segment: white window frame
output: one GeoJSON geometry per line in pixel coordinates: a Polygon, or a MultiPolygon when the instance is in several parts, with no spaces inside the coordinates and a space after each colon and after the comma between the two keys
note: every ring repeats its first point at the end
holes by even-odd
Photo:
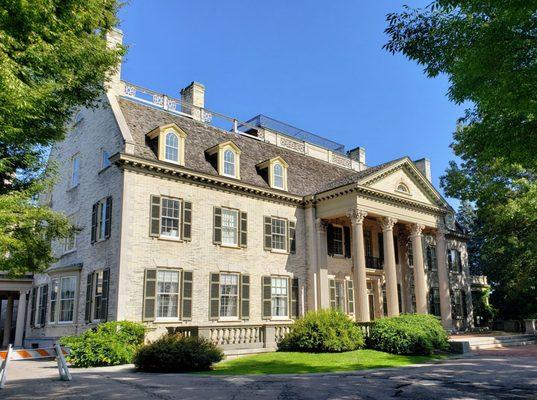
{"type": "Polygon", "coordinates": [[[178,134],[173,130],[167,130],[164,134],[164,160],[170,162],[178,164],[180,163],[181,153],[181,140],[178,134]],[[168,144],[168,140],[169,135],[173,135],[174,136],[177,143],[176,147],[175,148],[172,144],[168,144]],[[175,151],[177,156],[176,159],[170,158],[168,158],[168,148],[175,151]]]}
{"type": "Polygon", "coordinates": [[[182,282],[181,269],[165,268],[158,268],[156,272],[155,303],[155,322],[174,322],[180,320],[180,305],[182,282]],[[159,302],[160,295],[177,295],[176,316],[166,317],[159,317],[159,311],[160,300],[159,302]],[[177,274],[177,292],[159,292],[159,274],[162,273],[171,273],[177,274]]]}
{"type": "Polygon", "coordinates": [[[78,281],[75,275],[62,276],[64,277],[59,278],[59,295],[58,299],[59,303],[58,320],[57,324],[73,324],[76,317],[76,305],[78,289],[77,287],[78,281]],[[63,298],[63,282],[68,279],[74,279],[74,289],[72,298],[63,298]],[[72,313],[73,315],[71,320],[61,320],[63,308],[63,301],[72,301],[72,313]]]}
{"type": "Polygon", "coordinates": [[[160,227],[159,238],[170,240],[182,240],[182,231],[181,227],[182,223],[183,200],[178,198],[166,196],[160,196],[160,227]],[[169,235],[163,233],[163,229],[164,223],[163,225],[164,218],[171,219],[177,219],[177,236],[169,235]],[[164,201],[172,201],[178,203],[178,214],[177,218],[168,216],[164,216],[163,212],[164,210],[164,201]]]}
{"type": "MultiPolygon", "coordinates": [[[[77,247],[77,236],[76,232],[73,232],[71,236],[64,238],[63,254],[67,254],[76,251],[77,247]],[[72,243],[72,246],[69,245],[72,243]]],[[[71,214],[68,218],[71,224],[75,226],[76,228],[77,218],[77,214],[75,213],[71,214]]]]}
{"type": "Polygon", "coordinates": [[[107,197],[106,197],[98,201],[97,214],[97,225],[96,230],[95,241],[98,242],[106,240],[106,224],[107,202],[107,197]]]}
{"type": "Polygon", "coordinates": [[[237,155],[235,151],[231,148],[227,148],[223,150],[222,157],[223,157],[222,164],[222,175],[229,177],[235,178],[237,175],[237,155]],[[226,165],[231,165],[233,170],[233,173],[227,173],[226,170],[226,165]],[[226,154],[231,154],[233,158],[232,161],[226,160],[226,154]]]}
{"type": "Polygon", "coordinates": [[[273,187],[277,189],[284,190],[285,190],[285,169],[283,165],[279,162],[275,162],[272,167],[272,175],[273,187]],[[276,172],[276,167],[280,167],[281,174],[278,175],[276,172]],[[281,178],[281,185],[277,185],[277,178],[281,178]]]}
{"type": "Polygon", "coordinates": [[[240,274],[231,272],[220,272],[219,275],[219,321],[234,321],[239,320],[240,316],[240,274]],[[236,315],[231,316],[229,315],[222,315],[222,299],[224,296],[230,298],[234,298],[235,300],[236,315]],[[223,277],[233,277],[236,279],[236,283],[232,286],[236,286],[236,294],[223,294],[222,291],[223,286],[231,286],[233,284],[223,283],[223,277]]]}
{"type": "Polygon", "coordinates": [[[100,305],[102,308],[102,294],[103,284],[104,270],[100,269],[101,270],[95,270],[93,274],[91,274],[92,278],[92,303],[91,316],[90,318],[92,322],[100,322],[100,319],[95,316],[98,315],[97,310],[97,301],[99,298],[100,305]],[[100,293],[98,293],[99,279],[100,281],[100,293]]]}
{"type": "Polygon", "coordinates": [[[111,166],[111,163],[109,159],[110,156],[107,150],[103,148],[101,148],[101,171],[111,166]]]}
{"type": "Polygon", "coordinates": [[[228,247],[239,247],[239,243],[240,239],[239,237],[240,233],[239,227],[240,223],[240,214],[239,210],[230,208],[222,207],[222,224],[221,222],[222,237],[221,246],[228,247]],[[235,230],[234,228],[235,242],[233,243],[226,243],[224,240],[224,231],[233,229],[228,227],[224,224],[225,219],[224,216],[225,213],[234,214],[235,216],[235,230]]]}
{"type": "Polygon", "coordinates": [[[343,313],[348,314],[347,305],[347,296],[346,292],[347,286],[346,281],[343,279],[334,279],[335,301],[335,309],[338,310],[342,311],[343,313]],[[338,285],[342,285],[342,292],[339,296],[338,294],[338,285]],[[338,307],[338,298],[341,302],[342,308],[338,307]]]}
{"type": "Polygon", "coordinates": [[[285,276],[279,276],[275,275],[271,277],[271,320],[289,320],[290,298],[290,282],[289,277],[285,276]],[[285,315],[275,315],[274,308],[274,300],[280,298],[285,298],[285,315]],[[274,293],[276,288],[281,290],[282,286],[275,286],[275,281],[277,280],[281,282],[285,282],[285,294],[274,293]]]}
{"type": "Polygon", "coordinates": [[[340,257],[344,257],[345,253],[345,235],[343,226],[337,225],[333,225],[334,233],[334,235],[332,239],[334,244],[333,250],[334,250],[333,256],[340,257]],[[336,250],[335,245],[336,241],[341,242],[341,253],[336,252],[336,250]],[[335,235],[336,230],[338,230],[341,234],[341,239],[336,240],[335,235]]]}
{"type": "Polygon", "coordinates": [[[50,326],[58,323],[59,316],[60,294],[60,282],[59,278],[52,278],[50,283],[49,302],[49,318],[47,322],[50,326]],[[54,297],[55,295],[54,304],[52,297],[54,293],[54,297]]]}
{"type": "Polygon", "coordinates": [[[80,182],[80,155],[81,154],[77,153],[71,157],[70,162],[70,172],[69,185],[69,189],[72,189],[78,186],[80,182]]]}
{"type": "Polygon", "coordinates": [[[288,222],[286,218],[271,217],[271,247],[272,251],[277,252],[286,253],[288,250],[288,222]],[[283,249],[277,248],[274,246],[275,242],[274,237],[277,236],[283,236],[283,245],[284,245],[283,249]],[[284,233],[283,234],[275,232],[275,221],[281,221],[283,224],[284,233]]]}

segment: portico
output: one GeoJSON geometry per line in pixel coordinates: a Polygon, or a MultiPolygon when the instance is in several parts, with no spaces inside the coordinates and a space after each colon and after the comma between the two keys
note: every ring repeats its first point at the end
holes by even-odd
{"type": "Polygon", "coordinates": [[[0,325],[2,328],[2,335],[0,335],[0,348],[6,348],[10,343],[17,347],[22,346],[23,342],[27,304],[27,298],[32,286],[32,276],[19,279],[7,279],[7,276],[0,274],[0,325]]]}

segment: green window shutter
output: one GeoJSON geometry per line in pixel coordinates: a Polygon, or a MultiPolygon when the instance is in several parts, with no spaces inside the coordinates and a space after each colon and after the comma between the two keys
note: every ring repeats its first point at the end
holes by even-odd
{"type": "Polygon", "coordinates": [[[289,235],[288,233],[289,239],[289,252],[295,255],[296,251],[296,226],[295,222],[291,221],[289,221],[289,235]]]}
{"type": "Polygon", "coordinates": [[[327,237],[327,253],[329,256],[333,256],[334,252],[334,244],[333,240],[334,232],[334,228],[332,224],[328,224],[326,229],[327,237]]]}
{"type": "Polygon", "coordinates": [[[331,279],[329,281],[329,286],[330,304],[330,308],[335,309],[336,309],[336,298],[335,280],[331,279]]]}
{"type": "Polygon", "coordinates": [[[112,209],[112,197],[110,196],[106,198],[106,205],[105,226],[105,238],[109,238],[111,233],[111,229],[112,209]]]}
{"type": "Polygon", "coordinates": [[[33,287],[35,288],[32,288],[31,297],[31,306],[30,321],[30,325],[31,327],[35,327],[36,304],[37,296],[37,288],[33,287]]]}
{"type": "Polygon", "coordinates": [[[48,285],[45,285],[41,287],[41,292],[39,308],[39,316],[38,314],[39,321],[39,325],[44,326],[46,322],[46,315],[48,299],[48,285]]]}
{"type": "Polygon", "coordinates": [[[247,235],[248,237],[247,228],[248,230],[247,213],[245,212],[240,212],[240,246],[243,247],[247,247],[247,235]]]}
{"type": "Polygon", "coordinates": [[[449,270],[452,270],[453,268],[453,262],[451,249],[448,249],[447,252],[447,256],[446,254],[447,259],[447,263],[448,263],[449,270]]]}
{"type": "Polygon", "coordinates": [[[160,214],[161,200],[160,196],[151,195],[150,206],[151,211],[150,214],[150,236],[157,237],[160,235],[160,221],[161,223],[160,214]]]}
{"type": "Polygon", "coordinates": [[[272,248],[272,218],[270,217],[265,216],[264,219],[264,250],[271,250],[272,248]]]}
{"type": "Polygon", "coordinates": [[[263,276],[262,279],[262,319],[270,319],[271,317],[271,276],[263,276]]]}
{"type": "Polygon", "coordinates": [[[102,291],[101,302],[100,317],[99,317],[101,321],[107,321],[108,315],[109,284],[110,280],[110,269],[108,268],[103,270],[102,291]]]}
{"type": "Polygon", "coordinates": [[[464,272],[463,271],[463,267],[462,262],[461,252],[457,250],[456,253],[457,253],[458,271],[460,273],[464,272]]]}
{"type": "Polygon", "coordinates": [[[146,269],[145,272],[144,293],[143,314],[143,321],[151,321],[155,319],[156,301],[157,269],[146,269]]]}
{"type": "Polygon", "coordinates": [[[88,274],[87,275],[86,289],[85,310],[85,319],[86,323],[92,322],[91,321],[91,312],[93,296],[93,272],[88,274]]]}
{"type": "Polygon", "coordinates": [[[222,221],[222,209],[219,207],[214,207],[214,217],[213,238],[213,243],[216,244],[221,244],[222,238],[222,233],[221,229],[222,221]]]}
{"type": "Polygon", "coordinates": [[[193,271],[182,271],[182,286],[181,295],[182,299],[181,304],[181,316],[183,320],[192,320],[192,310],[193,276],[193,271]]]}
{"type": "Polygon", "coordinates": [[[355,313],[354,300],[354,291],[353,282],[352,280],[348,280],[346,281],[347,285],[347,306],[348,312],[349,314],[353,314],[355,313]]]}
{"type": "Polygon", "coordinates": [[[210,297],[209,318],[212,320],[217,320],[219,317],[219,308],[220,304],[219,293],[219,273],[210,273],[210,297]]]}
{"type": "Polygon", "coordinates": [[[92,207],[91,227],[91,244],[96,243],[97,225],[98,203],[94,203],[92,207]]]}
{"type": "Polygon", "coordinates": [[[292,278],[291,283],[291,318],[298,318],[299,314],[299,282],[298,278],[292,278]]]}
{"type": "Polygon", "coordinates": [[[187,201],[183,201],[182,228],[182,239],[186,241],[190,241],[192,232],[192,203],[187,201]]]}
{"type": "Polygon", "coordinates": [[[345,258],[351,258],[351,232],[349,227],[347,226],[346,226],[343,228],[344,232],[344,248],[345,246],[344,254],[345,258]]]}
{"type": "Polygon", "coordinates": [[[248,320],[250,311],[250,276],[245,274],[241,275],[241,318],[244,320],[248,320]]]}

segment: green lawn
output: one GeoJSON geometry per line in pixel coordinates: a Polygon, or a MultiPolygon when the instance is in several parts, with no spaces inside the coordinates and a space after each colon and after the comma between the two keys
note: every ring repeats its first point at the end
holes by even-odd
{"type": "Polygon", "coordinates": [[[442,358],[442,356],[407,356],[397,355],[371,350],[359,350],[343,353],[317,353],[275,352],[242,357],[218,363],[212,371],[203,374],[233,375],[254,374],[292,374],[325,372],[348,371],[387,367],[396,367],[425,362],[435,359],[442,358]]]}

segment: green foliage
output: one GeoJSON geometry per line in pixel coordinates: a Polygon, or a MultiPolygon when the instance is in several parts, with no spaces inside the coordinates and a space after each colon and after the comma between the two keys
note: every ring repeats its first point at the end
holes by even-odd
{"type": "Polygon", "coordinates": [[[485,289],[479,290],[472,291],[472,302],[474,318],[477,326],[488,326],[489,324],[497,313],[496,309],[490,305],[489,301],[490,293],[490,289],[485,289]]]}
{"type": "Polygon", "coordinates": [[[278,349],[282,351],[317,352],[341,352],[350,351],[362,348],[364,344],[364,339],[361,329],[354,324],[344,313],[334,310],[322,310],[318,311],[311,311],[301,318],[295,321],[291,330],[278,345],[278,349]]]}
{"type": "Polygon", "coordinates": [[[70,348],[70,353],[67,359],[74,367],[94,367],[126,364],[131,363],[136,350],[142,345],[144,340],[145,328],[143,324],[127,321],[113,322],[102,323],[78,336],[66,336],[61,339],[61,344],[70,348]]]}
{"type": "Polygon", "coordinates": [[[173,335],[166,335],[157,340],[138,349],[134,358],[134,364],[138,370],[146,372],[182,372],[205,371],[210,370],[213,364],[222,360],[224,356],[223,351],[209,340],[201,337],[186,337],[179,334],[173,335]]]}
{"type": "Polygon", "coordinates": [[[437,317],[431,315],[415,314],[404,314],[396,317],[384,318],[374,321],[371,326],[367,341],[368,347],[378,350],[396,354],[419,355],[429,355],[436,351],[445,351],[449,349],[448,336],[437,317]]]}
{"type": "Polygon", "coordinates": [[[400,52],[422,65],[429,76],[447,75],[450,81],[449,98],[457,103],[469,102],[472,106],[461,119],[454,134],[453,150],[462,162],[451,162],[442,184],[448,196],[471,201],[476,205],[476,218],[473,233],[478,248],[480,269],[488,276],[493,288],[491,301],[499,310],[501,318],[520,318],[537,312],[537,302],[526,301],[537,298],[537,134],[537,65],[535,55],[537,51],[537,37],[536,0],[520,0],[501,2],[439,0],[424,9],[405,8],[403,12],[389,15],[387,32],[391,39],[385,47],[391,52],[400,52]]]}

